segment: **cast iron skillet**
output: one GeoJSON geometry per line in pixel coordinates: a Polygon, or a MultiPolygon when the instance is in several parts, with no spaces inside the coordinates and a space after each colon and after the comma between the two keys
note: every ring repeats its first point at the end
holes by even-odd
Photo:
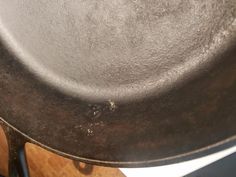
{"type": "Polygon", "coordinates": [[[168,1],[162,0],[73,0],[68,1],[60,0],[56,1],[32,0],[0,0],[0,115],[5,123],[31,141],[64,156],[93,164],[123,167],[151,166],[176,162],[202,156],[230,146],[235,145],[236,133],[236,0],[215,1],[175,0],[168,1]]]}

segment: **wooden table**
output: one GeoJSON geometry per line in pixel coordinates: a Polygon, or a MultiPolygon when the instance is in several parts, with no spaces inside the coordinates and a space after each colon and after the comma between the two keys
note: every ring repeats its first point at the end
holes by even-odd
{"type": "MultiPolygon", "coordinates": [[[[96,166],[91,166],[86,164],[75,162],[75,164],[72,160],[64,158],[60,156],[43,149],[35,145],[28,143],[26,146],[27,161],[28,163],[31,177],[88,177],[125,177],[120,170],[116,168],[112,168],[96,166]],[[76,166],[80,166],[83,170],[79,170],[76,166]]],[[[3,131],[0,127],[0,174],[6,176],[7,176],[7,165],[8,155],[7,142],[3,131]]]]}

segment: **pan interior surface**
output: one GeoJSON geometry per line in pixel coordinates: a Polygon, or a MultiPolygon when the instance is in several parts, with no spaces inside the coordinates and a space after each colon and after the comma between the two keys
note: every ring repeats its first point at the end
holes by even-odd
{"type": "Polygon", "coordinates": [[[65,93],[78,97],[90,100],[129,100],[154,94],[158,94],[189,75],[196,68],[202,63],[211,62],[203,57],[211,47],[215,45],[220,32],[225,31],[234,19],[233,13],[236,5],[234,1],[197,1],[173,0],[169,1],[143,0],[111,0],[88,1],[76,0],[66,1],[62,0],[54,1],[22,0],[24,1],[14,0],[10,1],[0,1],[0,35],[8,44],[20,61],[33,73],[48,84],[53,86],[65,93]]]}
{"type": "Polygon", "coordinates": [[[141,167],[168,164],[202,156],[235,145],[236,137],[236,7],[235,0],[210,0],[206,1],[184,0],[112,0],[59,0],[55,1],[41,0],[0,0],[0,117],[6,124],[31,141],[57,153],[81,161],[100,165],[124,167],[141,167]]]}

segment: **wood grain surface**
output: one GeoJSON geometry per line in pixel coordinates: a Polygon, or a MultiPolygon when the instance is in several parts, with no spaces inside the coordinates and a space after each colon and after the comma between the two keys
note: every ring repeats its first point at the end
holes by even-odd
{"type": "MultiPolygon", "coordinates": [[[[93,166],[86,164],[77,162],[73,162],[72,160],[65,158],[50,152],[33,144],[27,143],[26,146],[27,161],[29,165],[30,175],[32,177],[125,177],[118,168],[110,168],[97,166],[93,166]]],[[[0,174],[6,176],[7,176],[7,163],[8,155],[7,142],[3,131],[0,127],[0,174]]]]}

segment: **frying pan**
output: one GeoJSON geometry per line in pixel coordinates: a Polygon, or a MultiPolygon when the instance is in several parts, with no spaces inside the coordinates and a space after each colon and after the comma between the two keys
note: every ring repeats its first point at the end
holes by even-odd
{"type": "MultiPolygon", "coordinates": [[[[67,157],[92,164],[121,167],[141,167],[167,164],[198,157],[235,145],[236,132],[236,0],[217,1],[173,0],[169,1],[159,0],[89,0],[52,1],[40,0],[0,0],[0,115],[12,142],[17,140],[13,136],[23,137],[25,141],[29,141],[67,157]]],[[[19,137],[16,142],[21,142],[19,137]]]]}

